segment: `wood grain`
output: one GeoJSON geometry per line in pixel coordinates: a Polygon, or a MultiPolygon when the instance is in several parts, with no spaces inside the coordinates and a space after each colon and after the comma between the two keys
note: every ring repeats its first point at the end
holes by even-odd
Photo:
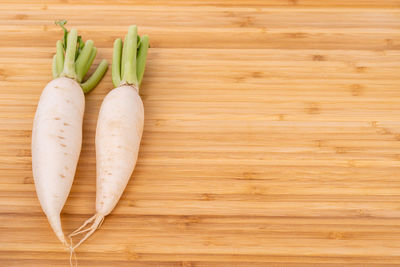
{"type": "MultiPolygon", "coordinates": [[[[150,34],[151,47],[141,95],[145,106],[145,128],[137,167],[120,202],[112,214],[107,217],[101,229],[78,250],[79,266],[176,266],[189,267],[220,266],[400,266],[400,4],[399,0],[337,1],[296,0],[204,1],[111,1],[18,1],[2,0],[0,7],[0,266],[68,266],[68,256],[50,229],[36,198],[31,171],[30,144],[32,121],[40,93],[51,77],[51,59],[61,32],[52,22],[63,17],[87,39],[93,39],[99,50],[97,62],[102,58],[111,61],[113,39],[124,35],[129,24],[138,24],[140,33],[150,34]]],[[[95,211],[95,162],[94,139],[96,120],[102,99],[112,87],[109,71],[97,89],[86,97],[83,146],[76,177],[62,216],[65,232],[70,232],[95,211]]]]}

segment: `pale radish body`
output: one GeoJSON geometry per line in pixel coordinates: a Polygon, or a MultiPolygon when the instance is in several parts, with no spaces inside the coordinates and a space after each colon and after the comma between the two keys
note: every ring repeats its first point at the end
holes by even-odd
{"type": "Polygon", "coordinates": [[[102,216],[108,215],[114,208],[118,202],[133,172],[136,163],[143,130],[144,116],[144,111],[142,101],[135,88],[131,86],[121,86],[111,91],[105,98],[102,104],[99,115],[96,132],[96,162],[97,170],[96,212],[102,216]]]}
{"type": "Polygon", "coordinates": [[[82,141],[82,126],[85,103],[84,95],[81,87],[76,81],[63,77],[54,80],[49,83],[42,92],[34,120],[32,134],[32,163],[33,175],[37,194],[42,208],[47,217],[52,228],[61,242],[66,244],[60,221],[60,213],[65,203],[72,185],[78,160],[80,154],[82,141]]]}
{"type": "Polygon", "coordinates": [[[72,248],[75,249],[84,241],[99,227],[105,216],[111,213],[120,199],[136,165],[143,130],[144,120],[144,110],[142,101],[138,93],[140,83],[143,77],[147,52],[149,45],[148,37],[143,35],[138,43],[136,26],[131,26],[125,41],[123,51],[121,39],[117,39],[114,44],[113,65],[113,82],[116,88],[110,91],[103,101],[98,118],[96,133],[96,165],[97,178],[96,183],[97,187],[96,194],[96,214],[85,222],[82,226],[72,233],[70,237],[86,232],[86,235],[72,248]],[[82,230],[89,223],[93,224],[84,230],[82,230]]]}
{"type": "MultiPolygon", "coordinates": [[[[82,50],[79,54],[76,50],[78,40],[77,31],[72,29],[69,34],[64,27],[65,33],[64,43],[60,41],[57,42],[57,53],[53,58],[53,80],[47,84],[41,95],[34,119],[32,133],[32,169],[37,195],[41,206],[48,219],[50,225],[58,238],[64,245],[68,246],[61,225],[60,214],[71,189],[82,145],[82,125],[85,106],[85,100],[84,93],[94,88],[103,76],[107,68],[107,62],[103,61],[92,76],[86,82],[81,83],[94,59],[96,52],[92,41],[87,41],[85,45],[81,44],[82,50]],[[68,45],[65,44],[68,34],[68,45]],[[75,62],[79,62],[79,64],[75,67],[75,62]]],[[[62,27],[66,22],[60,22],[62,27]]]]}

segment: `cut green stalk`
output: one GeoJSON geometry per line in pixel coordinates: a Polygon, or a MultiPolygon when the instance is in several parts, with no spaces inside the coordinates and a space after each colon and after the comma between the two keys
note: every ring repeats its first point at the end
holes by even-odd
{"type": "Polygon", "coordinates": [[[114,45],[112,71],[112,78],[114,86],[117,87],[121,85],[131,85],[138,89],[143,78],[149,44],[149,38],[146,34],[141,37],[137,34],[137,27],[134,25],[129,27],[128,34],[125,36],[125,40],[123,44],[121,39],[115,39],[114,45]]]}
{"type": "Polygon", "coordinates": [[[64,29],[64,37],[63,41],[57,41],[57,50],[56,54],[53,58],[53,66],[52,68],[53,78],[61,77],[65,77],[76,80],[81,86],[84,92],[87,93],[95,87],[104,75],[108,67],[107,61],[103,60],[89,79],[84,82],[82,81],[89,70],[97,54],[97,50],[92,40],[88,40],[84,44],[81,37],[74,28],[69,33],[64,26],[67,21],[60,21],[55,23],[64,29]]]}
{"type": "Polygon", "coordinates": [[[92,51],[93,45],[93,41],[89,40],[88,39],[85,44],[78,57],[75,63],[75,68],[77,76],[77,79],[80,83],[84,77],[84,76],[86,73],[84,72],[86,65],[87,62],[90,57],[92,51]]]}
{"type": "Polygon", "coordinates": [[[149,38],[147,35],[143,35],[141,38],[141,39],[137,54],[137,60],[136,64],[137,68],[137,76],[139,87],[142,81],[145,69],[147,54],[149,46],[149,38]]]}
{"type": "Polygon", "coordinates": [[[121,68],[120,66],[121,72],[120,70],[121,80],[123,75],[123,74],[125,70],[126,57],[123,55],[126,55],[128,41],[127,43],[127,35],[125,35],[124,42],[123,41],[123,46],[121,58],[121,68]]]}
{"type": "Polygon", "coordinates": [[[57,66],[57,62],[56,55],[53,56],[52,65],[52,71],[53,79],[54,79],[58,77],[57,66]]]}
{"type": "Polygon", "coordinates": [[[75,63],[76,44],[77,42],[77,30],[72,28],[68,35],[66,52],[65,55],[64,65],[64,69],[61,75],[76,80],[75,63]]]}
{"type": "Polygon", "coordinates": [[[61,74],[63,70],[64,60],[64,50],[63,46],[62,41],[58,40],[56,44],[56,57],[57,73],[60,74],[61,74]]]}
{"type": "Polygon", "coordinates": [[[123,80],[124,80],[129,84],[135,85],[137,88],[138,84],[138,81],[136,71],[136,64],[137,42],[137,27],[134,25],[129,27],[127,38],[127,43],[126,58],[124,71],[123,76],[123,80]]]}
{"type": "Polygon", "coordinates": [[[122,40],[119,38],[115,40],[114,45],[113,52],[112,71],[112,80],[115,87],[117,87],[120,85],[121,81],[121,64],[122,44],[122,40]]]}
{"type": "Polygon", "coordinates": [[[108,67],[108,64],[106,60],[102,60],[101,62],[94,73],[92,75],[87,81],[81,84],[82,90],[83,88],[84,93],[87,93],[93,89],[98,83],[104,75],[108,67]]]}
{"type": "Polygon", "coordinates": [[[95,58],[97,53],[97,49],[96,47],[92,47],[90,55],[83,69],[82,68],[82,72],[83,76],[81,77],[85,77],[86,74],[89,70],[95,58]]]}

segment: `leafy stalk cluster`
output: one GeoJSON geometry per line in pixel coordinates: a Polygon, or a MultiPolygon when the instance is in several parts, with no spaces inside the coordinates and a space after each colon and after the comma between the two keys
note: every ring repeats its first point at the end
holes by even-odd
{"type": "Polygon", "coordinates": [[[116,39],[114,43],[112,69],[112,80],[115,87],[123,85],[132,85],[138,89],[142,81],[145,69],[147,53],[149,46],[149,37],[146,35],[139,36],[137,33],[137,25],[129,26],[128,34],[126,35],[123,44],[121,38],[116,39]]]}
{"type": "Polygon", "coordinates": [[[102,60],[95,71],[87,80],[83,82],[85,76],[89,70],[97,54],[97,49],[94,45],[93,41],[89,40],[84,43],[80,35],[79,37],[76,29],[72,29],[69,31],[64,27],[66,20],[56,21],[57,25],[61,26],[64,31],[63,40],[57,41],[56,48],[57,48],[56,53],[53,58],[53,65],[52,70],[53,74],[53,78],[62,77],[67,77],[76,80],[81,86],[84,92],[87,93],[96,86],[104,75],[108,67],[108,64],[106,60],[102,60]]]}

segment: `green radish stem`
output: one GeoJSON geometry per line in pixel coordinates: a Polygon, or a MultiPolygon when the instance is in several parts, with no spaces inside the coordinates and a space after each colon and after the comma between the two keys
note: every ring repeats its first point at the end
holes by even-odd
{"type": "Polygon", "coordinates": [[[126,55],[122,55],[126,58],[124,70],[122,78],[124,80],[129,84],[135,85],[137,88],[138,84],[138,83],[136,71],[136,64],[137,42],[137,27],[135,26],[130,26],[128,32],[127,38],[126,55]]]}
{"type": "Polygon", "coordinates": [[[53,56],[52,67],[52,71],[53,79],[54,79],[58,77],[57,66],[57,62],[56,55],[53,56]]]}
{"type": "Polygon", "coordinates": [[[82,77],[85,77],[86,74],[89,70],[96,56],[97,52],[97,48],[95,47],[94,46],[91,50],[90,55],[86,63],[81,71],[82,71],[82,77]]]}
{"type": "Polygon", "coordinates": [[[125,65],[126,59],[127,58],[122,55],[126,55],[128,41],[127,43],[127,35],[125,35],[121,57],[122,57],[121,60],[120,71],[121,79],[124,72],[125,65]]]}
{"type": "Polygon", "coordinates": [[[92,40],[88,40],[85,44],[75,63],[75,68],[77,76],[77,79],[80,83],[86,73],[84,72],[86,68],[86,64],[91,54],[93,46],[93,42],[92,40]]]}
{"type": "Polygon", "coordinates": [[[67,44],[64,62],[64,68],[62,74],[61,72],[61,76],[64,76],[76,80],[75,63],[76,44],[77,42],[77,30],[72,28],[68,35],[67,44]]]}
{"type": "Polygon", "coordinates": [[[71,29],[69,33],[64,26],[67,21],[59,21],[55,23],[64,29],[64,37],[62,41],[57,41],[56,48],[57,46],[56,54],[53,59],[53,69],[52,67],[53,78],[64,77],[76,80],[81,86],[84,92],[87,93],[91,91],[99,82],[104,75],[108,67],[107,61],[103,60],[91,76],[85,81],[83,81],[85,76],[89,70],[97,54],[97,49],[94,45],[93,41],[89,40],[83,43],[82,39],[78,34],[76,29],[71,29]]]}
{"type": "Polygon", "coordinates": [[[56,67],[58,75],[62,73],[63,69],[64,61],[64,50],[63,46],[62,41],[58,40],[56,46],[57,50],[56,51],[56,63],[57,67],[56,67]]]}
{"type": "Polygon", "coordinates": [[[141,38],[140,43],[137,54],[137,60],[136,64],[137,68],[137,76],[139,85],[141,84],[143,77],[145,69],[147,54],[149,46],[149,38],[147,35],[143,35],[141,38]]]}
{"type": "Polygon", "coordinates": [[[125,40],[123,44],[121,38],[115,39],[114,46],[112,68],[112,80],[115,87],[122,85],[131,85],[139,89],[139,87],[143,78],[149,44],[149,38],[146,34],[141,37],[137,35],[137,27],[134,25],[129,27],[128,33],[125,37],[125,40]]]}
{"type": "Polygon", "coordinates": [[[120,67],[121,67],[122,42],[123,41],[119,38],[115,40],[114,44],[113,53],[112,72],[112,80],[115,87],[118,87],[121,83],[121,71],[120,67]]]}
{"type": "Polygon", "coordinates": [[[81,84],[82,90],[83,88],[84,93],[88,93],[91,89],[95,87],[99,81],[104,75],[108,67],[108,64],[106,60],[102,60],[101,62],[95,71],[88,80],[81,84]]]}

